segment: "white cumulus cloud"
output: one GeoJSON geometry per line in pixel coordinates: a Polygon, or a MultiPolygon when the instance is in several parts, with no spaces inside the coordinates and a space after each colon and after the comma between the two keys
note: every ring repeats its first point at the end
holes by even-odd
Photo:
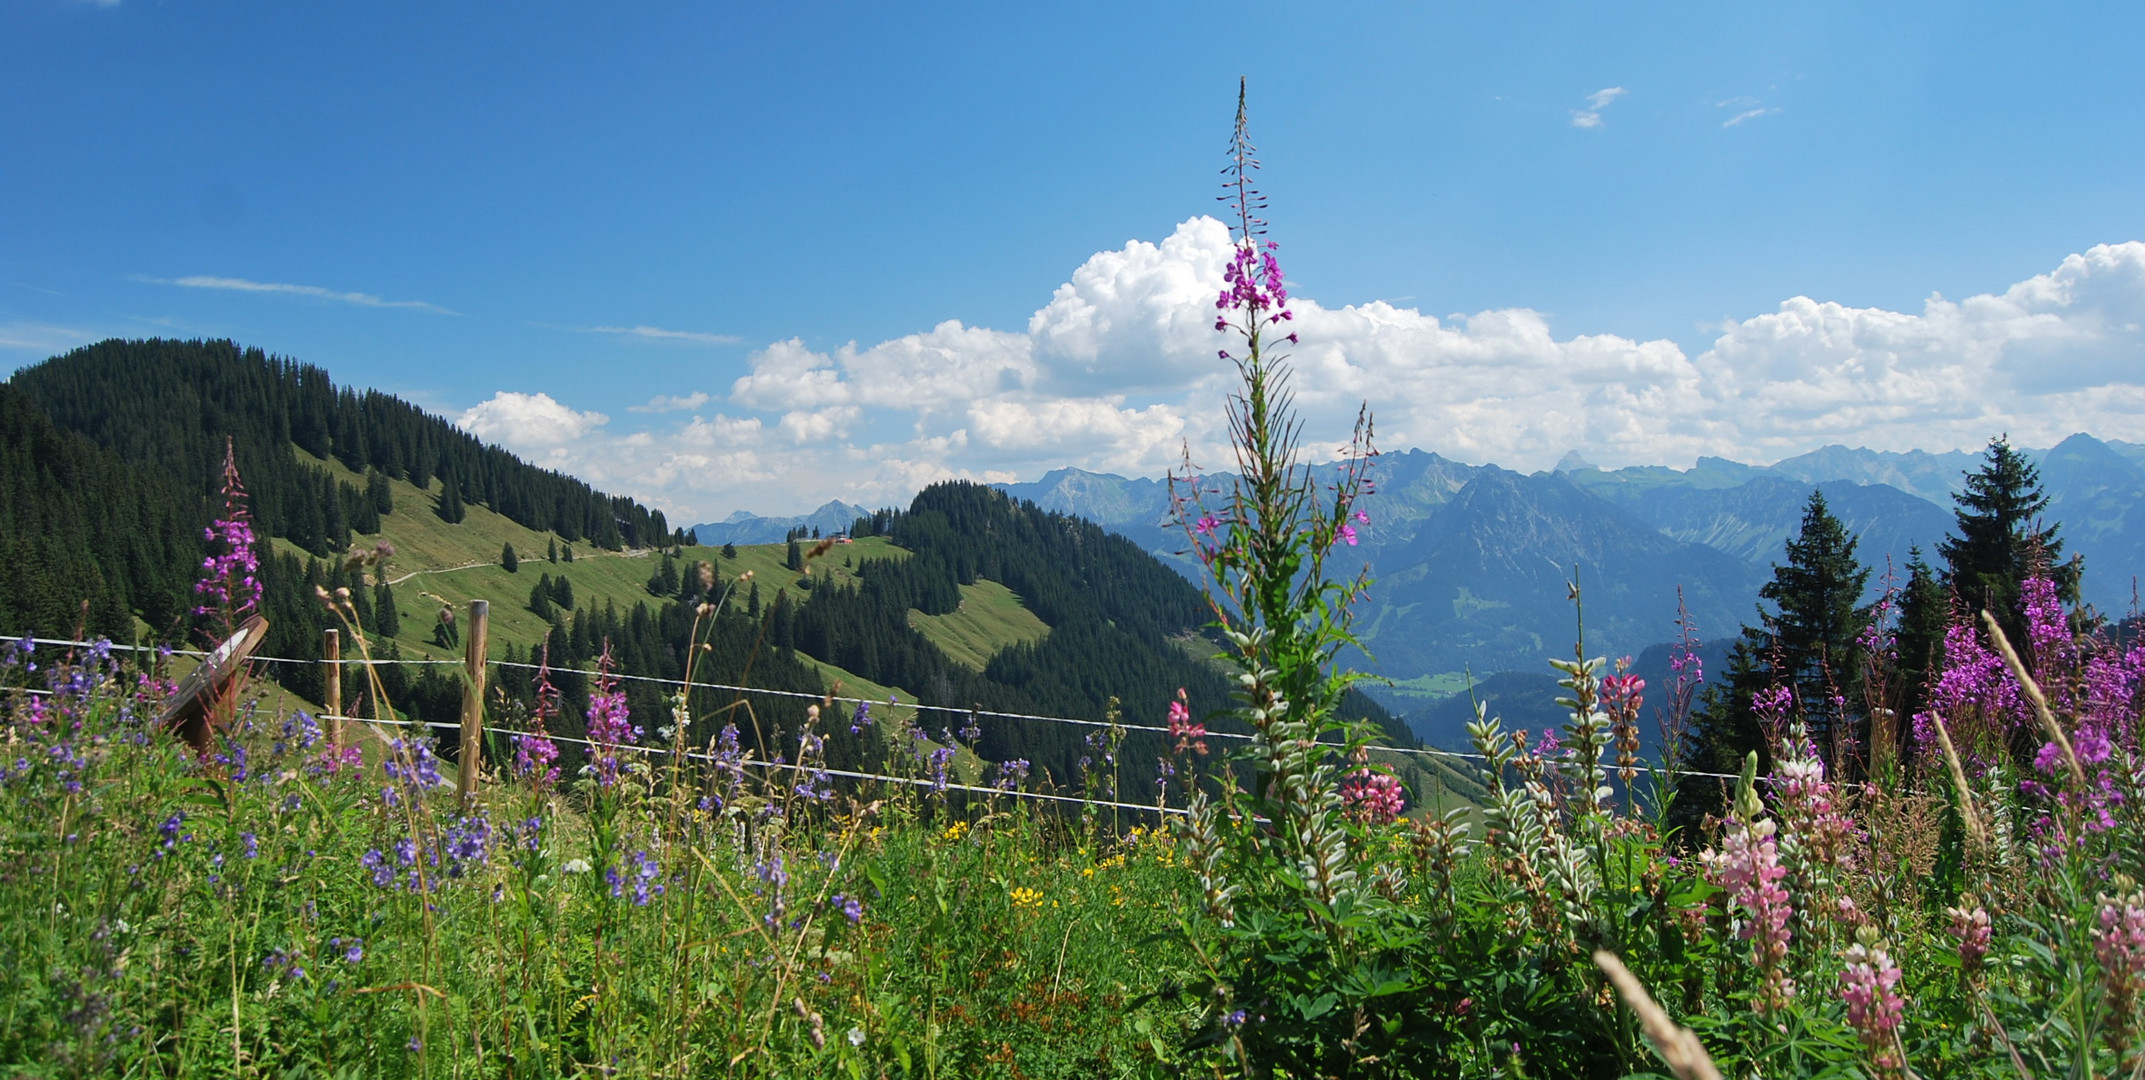
{"type": "MultiPolygon", "coordinates": [[[[1570,448],[1605,466],[1639,463],[1686,465],[1702,454],[1765,462],[1835,442],[1892,450],[1974,448],[2001,430],[2025,445],[2048,445],[2077,429],[2133,441],[2145,438],[2145,243],[2096,246],[2006,288],[1957,300],[1932,295],[1917,312],[1858,307],[1802,296],[1716,328],[1714,341],[1694,355],[1672,341],[1560,332],[1543,313],[1519,306],[1444,318],[1385,300],[1332,306],[1296,296],[1291,381],[1313,455],[1336,448],[1367,401],[1385,448],[1418,447],[1521,469],[1546,468],[1570,448]]],[[[697,415],[715,399],[656,399],[697,414],[624,436],[609,434],[602,414],[579,412],[547,396],[504,392],[464,414],[463,427],[693,520],[711,520],[737,508],[791,514],[835,498],[872,505],[899,502],[933,480],[1032,478],[1059,465],[1152,476],[1179,462],[1186,447],[1202,465],[1228,461],[1223,405],[1236,376],[1214,352],[1230,342],[1212,326],[1229,236],[1223,224],[1205,216],[1184,222],[1159,242],[1136,240],[1085,259],[1016,332],[950,322],[875,344],[816,350],[795,338],[753,352],[717,415],[697,415]]]]}
{"type": "Polygon", "coordinates": [[[547,449],[582,438],[609,422],[609,417],[599,412],[575,410],[559,402],[546,393],[527,394],[500,390],[491,398],[463,412],[456,422],[460,427],[479,437],[517,451],[547,449]]]}

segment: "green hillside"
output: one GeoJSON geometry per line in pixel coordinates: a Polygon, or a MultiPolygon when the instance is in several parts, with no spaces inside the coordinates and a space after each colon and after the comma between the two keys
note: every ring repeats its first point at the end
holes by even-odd
{"type": "Polygon", "coordinates": [[[933,616],[911,608],[909,622],[952,659],[980,673],[987,666],[992,656],[1009,645],[1036,642],[1049,633],[1049,626],[1025,607],[1020,597],[1003,584],[985,579],[960,586],[960,601],[954,611],[933,616]]]}

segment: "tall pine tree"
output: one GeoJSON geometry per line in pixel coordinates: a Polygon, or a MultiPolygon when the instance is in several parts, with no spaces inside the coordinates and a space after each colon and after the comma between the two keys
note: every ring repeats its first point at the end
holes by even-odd
{"type": "Polygon", "coordinates": [[[1965,489],[1954,496],[1957,536],[1947,538],[1938,548],[1946,563],[1946,580],[1968,613],[1991,612],[2014,642],[2024,641],[2023,615],[2018,610],[2021,584],[2039,566],[2044,566],[2066,602],[2077,602],[2080,568],[2077,562],[2064,563],[2057,526],[2039,521],[2050,500],[2041,490],[2037,467],[2001,435],[1989,443],[1982,466],[1965,477],[1965,489]]]}
{"type": "Polygon", "coordinates": [[[438,500],[436,512],[440,519],[450,524],[458,524],[464,520],[466,513],[462,497],[454,479],[451,475],[441,475],[442,489],[438,500]]]}
{"type": "MultiPolygon", "coordinates": [[[[1821,492],[1812,490],[1798,536],[1786,542],[1786,562],[1775,564],[1773,579],[1762,588],[1758,624],[1745,626],[1730,656],[1725,679],[1710,688],[1691,729],[1684,765],[1699,771],[1735,774],[1750,751],[1758,752],[1761,776],[1770,772],[1772,747],[1754,704],[1759,694],[1780,686],[1790,691],[1821,754],[1831,755],[1835,734],[1860,736],[1859,690],[1864,668],[1860,636],[1871,614],[1860,602],[1871,572],[1855,557],[1856,540],[1830,512],[1821,492]]],[[[1679,786],[1674,819],[1686,828],[1722,808],[1723,788],[1715,778],[1689,777],[1679,786]]]]}

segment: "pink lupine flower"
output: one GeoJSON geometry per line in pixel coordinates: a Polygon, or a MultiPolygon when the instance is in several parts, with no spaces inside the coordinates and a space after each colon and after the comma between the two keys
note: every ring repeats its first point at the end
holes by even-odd
{"type": "Polygon", "coordinates": [[[1784,1007],[1797,990],[1785,970],[1794,912],[1787,889],[1781,883],[1788,873],[1779,858],[1774,821],[1762,819],[1754,823],[1732,820],[1723,835],[1721,850],[1703,852],[1701,858],[1714,882],[1729,894],[1729,902],[1741,912],[1737,922],[1737,936],[1753,942],[1753,957],[1761,976],[1760,1005],[1768,1010],[1784,1007]]]}
{"type": "Polygon", "coordinates": [[[2099,912],[2099,927],[2094,936],[2094,951],[2100,965],[2103,988],[2107,998],[2107,1008],[2119,1039],[2126,1042],[2130,1034],[2130,1022],[2141,981],[2145,981],[2145,896],[2133,895],[2117,900],[2104,900],[2099,912]]]}
{"type": "Polygon", "coordinates": [[[1979,970],[1989,950],[1992,936],[1991,916],[1980,906],[1976,905],[1969,909],[1963,906],[1948,908],[1946,913],[1950,920],[1950,932],[1957,941],[1962,970],[1970,974],[1979,970]]]}
{"type": "Polygon", "coordinates": [[[1353,770],[1342,783],[1340,793],[1345,813],[1353,820],[1363,824],[1378,825],[1390,824],[1399,817],[1405,806],[1402,783],[1389,773],[1365,767],[1353,770]]]}
{"type": "Polygon", "coordinates": [[[1856,944],[1845,951],[1846,966],[1842,973],[1840,995],[1848,1009],[1848,1019],[1871,1054],[1873,1066],[1880,1076],[1897,1076],[1903,1071],[1904,1063],[1899,1047],[1899,1031],[1904,1013],[1905,1001],[1896,990],[1901,977],[1901,970],[1884,949],[1856,944]]]}
{"type": "Polygon", "coordinates": [[[1209,753],[1204,738],[1207,733],[1204,724],[1192,721],[1189,712],[1185,689],[1179,688],[1176,699],[1169,704],[1167,723],[1170,736],[1174,742],[1176,752],[1181,754],[1190,749],[1201,755],[1209,753]]]}

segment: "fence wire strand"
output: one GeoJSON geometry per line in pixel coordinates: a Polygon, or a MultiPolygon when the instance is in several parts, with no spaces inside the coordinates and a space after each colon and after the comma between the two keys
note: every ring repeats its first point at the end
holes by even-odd
{"type": "MultiPolygon", "coordinates": [[[[1100,720],[930,704],[698,681],[694,680],[692,688],[728,693],[751,694],[828,703],[879,705],[967,717],[1049,723],[1167,735],[1169,728],[1100,720]]],[[[464,666],[465,660],[425,658],[396,660],[347,658],[336,661],[255,656],[252,661],[287,664],[337,664],[344,667],[395,664],[464,666]]],[[[1430,758],[1485,763],[1490,760],[1483,754],[1430,747],[1374,746],[1373,751],[1430,758]]],[[[1740,780],[1740,775],[1684,769],[1670,770],[1650,765],[1633,766],[1639,773],[1740,780]]],[[[684,685],[682,680],[618,673],[607,676],[618,681],[650,683],[675,691],[684,685]]],[[[106,643],[113,649],[202,657],[205,651],[106,643]]],[[[65,639],[31,638],[37,644],[88,648],[98,643],[65,639]]],[[[488,661],[488,666],[536,671],[546,670],[546,666],[524,662],[488,661]]],[[[1247,733],[1208,731],[1205,738],[1249,740],[1255,737],[1247,733]]],[[[581,668],[548,668],[590,677],[597,673],[581,668]]]]}

